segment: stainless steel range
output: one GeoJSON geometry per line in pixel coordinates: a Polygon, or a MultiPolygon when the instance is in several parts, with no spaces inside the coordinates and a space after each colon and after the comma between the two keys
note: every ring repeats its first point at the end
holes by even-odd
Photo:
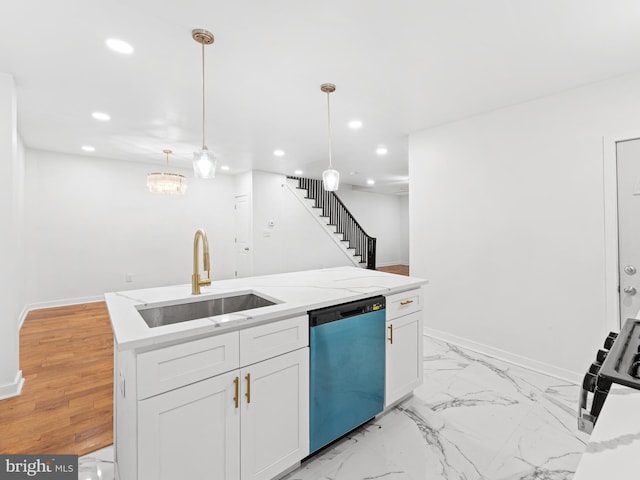
{"type": "Polygon", "coordinates": [[[613,383],[623,385],[640,390],[640,319],[627,319],[620,333],[611,332],[605,340],[603,349],[598,350],[595,361],[590,367],[583,380],[582,388],[579,401],[578,420],[578,429],[584,432],[591,433],[606,399],[608,393],[613,383]],[[594,395],[589,403],[589,393],[594,395]]]}

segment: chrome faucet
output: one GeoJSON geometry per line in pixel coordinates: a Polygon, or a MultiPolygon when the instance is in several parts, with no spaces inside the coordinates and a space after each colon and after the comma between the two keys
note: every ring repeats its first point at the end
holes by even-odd
{"type": "Polygon", "coordinates": [[[200,287],[209,285],[211,284],[210,271],[210,264],[209,247],[206,232],[202,229],[198,229],[195,234],[194,239],[193,264],[192,285],[192,294],[195,295],[200,294],[200,287]],[[198,243],[199,238],[202,240],[203,254],[203,265],[204,269],[207,273],[207,279],[201,280],[200,276],[198,262],[199,264],[198,243]]]}

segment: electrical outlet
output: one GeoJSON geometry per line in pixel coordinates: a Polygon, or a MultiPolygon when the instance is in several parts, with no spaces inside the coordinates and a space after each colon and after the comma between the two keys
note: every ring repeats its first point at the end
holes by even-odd
{"type": "Polygon", "coordinates": [[[128,273],[126,274],[125,275],[125,282],[129,283],[133,282],[133,275],[129,273],[128,273]]]}

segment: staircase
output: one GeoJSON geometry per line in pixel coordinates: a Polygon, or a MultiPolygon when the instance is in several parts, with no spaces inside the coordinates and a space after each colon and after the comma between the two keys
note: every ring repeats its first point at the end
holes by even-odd
{"type": "Polygon", "coordinates": [[[327,226],[334,229],[333,233],[339,236],[339,240],[352,254],[356,265],[376,270],[376,238],[370,236],[364,230],[335,193],[325,191],[321,180],[288,176],[289,181],[294,182],[296,189],[303,190],[304,198],[313,200],[312,208],[317,209],[319,219],[327,226]]]}

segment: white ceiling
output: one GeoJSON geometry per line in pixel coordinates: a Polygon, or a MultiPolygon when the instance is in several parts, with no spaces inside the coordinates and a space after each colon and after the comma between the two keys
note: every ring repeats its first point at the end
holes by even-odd
{"type": "Polygon", "coordinates": [[[338,85],[331,97],[334,163],[346,183],[365,186],[368,178],[376,179],[375,191],[395,192],[407,188],[407,135],[412,132],[630,72],[640,70],[640,0],[327,0],[320,2],[297,0],[186,0],[166,2],[155,0],[15,0],[5,2],[0,20],[0,71],[14,75],[18,94],[19,129],[26,147],[78,154],[82,145],[95,145],[97,157],[164,164],[163,148],[174,149],[173,165],[188,167],[193,151],[201,145],[201,47],[191,37],[192,28],[206,28],[216,35],[215,44],[206,47],[207,97],[207,145],[233,173],[255,169],[291,174],[297,168],[316,178],[327,165],[326,97],[318,87],[327,81],[338,85]],[[129,57],[111,52],[103,42],[111,36],[128,41],[136,51],[129,57]],[[106,124],[90,118],[93,111],[107,111],[113,119],[106,124]],[[360,118],[364,125],[357,131],[347,128],[348,120],[360,118]],[[377,156],[374,151],[381,143],[389,148],[386,156],[377,156]],[[287,153],[280,159],[272,155],[277,147],[287,153]]]}

